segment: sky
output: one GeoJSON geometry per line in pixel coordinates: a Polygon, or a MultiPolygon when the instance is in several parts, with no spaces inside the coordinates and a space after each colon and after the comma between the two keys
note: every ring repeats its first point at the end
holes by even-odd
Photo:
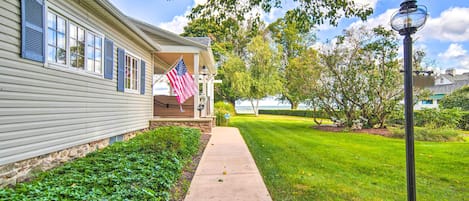
{"type": "MultiPolygon", "coordinates": [[[[459,73],[469,72],[469,0],[419,0],[417,4],[427,6],[429,17],[423,28],[413,35],[414,42],[414,49],[423,49],[427,54],[426,60],[432,70],[438,73],[444,73],[445,69],[454,68],[459,73]]],[[[206,0],[109,0],[113,4],[125,14],[132,17],[152,24],[178,34],[183,33],[183,28],[189,21],[185,16],[190,13],[191,8],[198,4],[206,3],[206,0]]],[[[341,19],[337,27],[326,25],[317,26],[317,43],[321,44],[341,34],[344,29],[355,26],[365,25],[369,27],[374,27],[381,25],[391,30],[389,21],[392,15],[399,7],[402,0],[355,0],[356,3],[372,7],[375,12],[364,22],[357,18],[341,19]]],[[[284,15],[287,10],[295,5],[294,1],[289,0],[283,4],[283,8],[274,8],[270,13],[262,14],[262,18],[267,24],[284,15]]],[[[400,51],[402,56],[402,45],[400,51]]]]}

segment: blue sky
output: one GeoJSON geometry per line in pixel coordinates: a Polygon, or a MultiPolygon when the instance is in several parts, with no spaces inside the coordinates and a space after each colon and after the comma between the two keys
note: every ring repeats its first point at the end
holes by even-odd
{"type": "MultiPolygon", "coordinates": [[[[427,52],[429,60],[433,60],[435,64],[431,66],[434,70],[444,70],[448,68],[456,68],[458,73],[469,72],[469,1],[465,0],[430,0],[424,1],[422,0],[417,3],[427,6],[430,16],[424,28],[414,35],[414,39],[417,39],[414,48],[419,48],[423,49],[427,52]]],[[[205,2],[204,0],[110,0],[113,4],[125,14],[138,19],[177,33],[181,33],[188,21],[185,17],[193,6],[205,2]]],[[[363,24],[370,26],[382,25],[386,27],[390,27],[389,22],[390,16],[399,6],[402,0],[354,0],[358,3],[370,6],[374,8],[374,13],[366,22],[362,22],[358,19],[342,19],[337,27],[333,27],[325,25],[319,27],[318,38],[318,42],[320,43],[333,38],[348,27],[363,24]]],[[[270,13],[262,15],[264,19],[267,23],[273,21],[277,18],[282,16],[286,9],[275,9],[270,13]]],[[[287,8],[294,4],[290,2],[283,6],[287,8]]]]}

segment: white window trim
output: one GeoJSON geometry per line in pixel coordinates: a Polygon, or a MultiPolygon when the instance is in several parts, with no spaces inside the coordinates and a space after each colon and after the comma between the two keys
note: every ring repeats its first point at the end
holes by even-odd
{"type": "Polygon", "coordinates": [[[125,67],[126,63],[124,63],[124,88],[124,92],[129,93],[140,94],[140,89],[141,85],[140,81],[141,73],[141,62],[143,61],[141,57],[140,57],[135,54],[134,54],[126,49],[125,51],[124,58],[124,62],[126,62],[125,59],[127,54],[137,59],[137,68],[136,66],[137,74],[137,78],[136,76],[137,82],[137,90],[131,89],[126,88],[125,82],[126,78],[125,71],[125,67]]]}
{"type": "Polygon", "coordinates": [[[60,9],[50,5],[46,5],[46,21],[44,22],[46,27],[45,31],[46,39],[48,38],[47,16],[49,12],[65,19],[66,33],[65,32],[66,44],[66,65],[52,62],[49,62],[48,57],[48,40],[45,41],[46,44],[45,59],[44,67],[66,72],[70,72],[88,76],[92,77],[96,77],[104,79],[104,43],[105,35],[95,29],[90,27],[87,23],[82,22],[76,18],[66,14],[64,11],[60,12],[60,9]],[[84,69],[79,69],[71,66],[70,55],[70,23],[73,23],[75,26],[83,28],[85,31],[85,42],[84,69]],[[102,38],[101,47],[101,74],[95,72],[87,71],[87,50],[86,45],[87,39],[87,35],[89,32],[102,38]],[[59,12],[55,11],[59,10],[59,12]]]}

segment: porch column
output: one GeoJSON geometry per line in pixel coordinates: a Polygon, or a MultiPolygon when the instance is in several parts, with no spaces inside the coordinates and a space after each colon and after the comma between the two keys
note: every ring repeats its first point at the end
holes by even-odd
{"type": "Polygon", "coordinates": [[[194,55],[194,65],[193,63],[194,69],[194,80],[196,84],[197,82],[197,87],[196,85],[197,90],[196,94],[194,96],[194,119],[199,119],[200,115],[198,110],[197,110],[199,103],[199,98],[200,100],[199,93],[200,93],[199,88],[199,55],[200,54],[196,53],[194,55]]]}
{"type": "MultiPolygon", "coordinates": [[[[208,80],[207,80],[208,78],[207,77],[208,75],[202,77],[202,94],[205,95],[206,99],[208,97],[207,88],[207,84],[208,80]]],[[[201,103],[204,104],[204,107],[201,112],[201,117],[207,117],[207,113],[208,101],[209,100],[205,99],[205,102],[201,103]]]]}
{"type": "Polygon", "coordinates": [[[212,75],[209,81],[208,88],[208,96],[211,98],[209,99],[210,105],[210,116],[214,116],[214,78],[212,75]]]}

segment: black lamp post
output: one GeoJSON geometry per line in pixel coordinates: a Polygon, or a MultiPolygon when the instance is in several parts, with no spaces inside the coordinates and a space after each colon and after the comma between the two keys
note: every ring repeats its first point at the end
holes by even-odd
{"type": "Polygon", "coordinates": [[[391,25],[394,30],[398,31],[400,35],[404,35],[404,72],[405,114],[406,125],[405,129],[406,137],[406,163],[407,189],[408,201],[415,201],[416,199],[415,165],[414,148],[413,110],[412,73],[412,41],[411,34],[415,33],[419,29],[425,24],[427,16],[427,10],[425,6],[416,5],[417,0],[405,0],[400,5],[400,9],[391,17],[391,25]]]}

